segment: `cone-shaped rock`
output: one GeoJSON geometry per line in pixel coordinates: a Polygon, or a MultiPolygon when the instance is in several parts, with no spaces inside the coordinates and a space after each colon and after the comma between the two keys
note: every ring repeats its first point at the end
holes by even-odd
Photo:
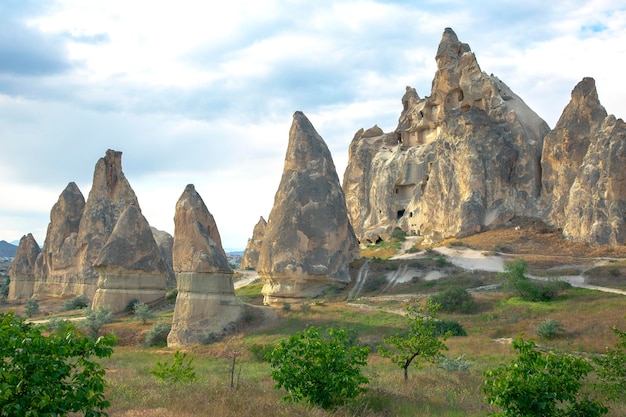
{"type": "Polygon", "coordinates": [[[231,269],[221,244],[217,227],[213,218],[202,199],[193,186],[188,184],[176,205],[173,253],[173,263],[176,276],[178,293],[174,313],[172,328],[168,336],[168,346],[175,347],[198,343],[202,339],[211,335],[218,336],[227,333],[243,312],[243,305],[235,297],[231,269]]]}
{"type": "Polygon", "coordinates": [[[240,269],[256,269],[258,264],[259,255],[264,237],[267,224],[266,220],[261,216],[254,228],[252,238],[248,240],[244,253],[241,260],[240,269]]]}
{"type": "Polygon", "coordinates": [[[84,294],[91,297],[95,292],[97,288],[98,275],[93,266],[101,251],[108,239],[121,215],[127,207],[134,206],[137,210],[141,210],[136,196],[122,170],[122,152],[107,150],[105,157],[98,161],[95,168],[92,187],[88,197],[80,224],[77,242],[79,253],[79,274],[74,282],[70,284],[64,293],[84,294]]]}
{"type": "Polygon", "coordinates": [[[541,188],[541,172],[540,161],[543,138],[550,127],[539,117],[497,77],[483,73],[468,45],[460,42],[451,28],[444,31],[436,56],[437,67],[430,96],[420,99],[414,89],[408,87],[402,99],[402,108],[397,129],[384,135],[378,128],[357,132],[350,145],[348,165],[344,175],[344,188],[351,222],[362,244],[388,238],[397,226],[410,234],[422,235],[428,240],[439,240],[444,237],[467,235],[505,223],[514,216],[535,216],[538,210],[536,202],[541,188]]]}
{"type": "Polygon", "coordinates": [[[43,250],[39,256],[36,273],[37,279],[34,290],[36,294],[62,295],[65,282],[73,281],[78,273],[77,268],[78,263],[77,248],[77,239],[80,223],[85,205],[85,201],[83,195],[78,187],[74,182],[70,182],[59,196],[50,213],[50,222],[47,229],[43,250]]]}
{"type": "Polygon", "coordinates": [[[40,248],[31,233],[21,238],[14,258],[9,268],[8,273],[10,280],[8,298],[10,300],[29,298],[33,295],[35,278],[34,271],[37,258],[40,253],[40,248]]]}
{"type": "Polygon", "coordinates": [[[176,288],[176,280],[175,275],[173,269],[173,260],[172,256],[173,244],[173,236],[168,233],[164,231],[159,230],[153,227],[151,227],[152,234],[158,246],[166,266],[167,275],[167,288],[176,288]]]}
{"type": "Polygon", "coordinates": [[[297,111],[293,117],[282,177],[268,221],[259,256],[257,270],[264,282],[263,292],[265,304],[274,304],[289,301],[295,301],[318,295],[331,286],[345,286],[349,281],[349,263],[358,256],[358,243],[347,216],[345,200],[330,152],[323,140],[303,113],[297,111]]]}
{"type": "Polygon", "coordinates": [[[92,304],[92,308],[104,307],[115,313],[124,311],[132,299],[148,304],[164,299],[166,291],[166,267],[159,249],[155,241],[148,223],[139,210],[133,206],[129,206],[123,212],[105,245],[100,252],[94,266],[99,275],[98,286],[92,304]]]}
{"type": "Polygon", "coordinates": [[[562,226],[565,222],[565,209],[568,203],[571,188],[578,174],[579,169],[588,150],[593,137],[598,131],[601,125],[607,116],[607,112],[600,103],[595,85],[595,81],[591,78],[584,78],[574,89],[571,94],[571,100],[565,108],[554,129],[545,137],[542,156],[542,198],[547,207],[547,221],[552,224],[562,226]]]}

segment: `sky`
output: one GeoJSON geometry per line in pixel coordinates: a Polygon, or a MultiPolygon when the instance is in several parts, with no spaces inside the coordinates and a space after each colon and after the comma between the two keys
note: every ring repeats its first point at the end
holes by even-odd
{"type": "Polygon", "coordinates": [[[340,179],[346,168],[349,144],[357,130],[378,125],[386,132],[395,130],[406,85],[415,87],[420,97],[428,96],[436,68],[435,55],[444,29],[451,26],[461,41],[469,44],[483,71],[498,76],[553,128],[577,84],[584,76],[594,77],[601,102],[610,114],[626,118],[626,83],[623,76],[626,59],[626,4],[611,0],[573,1],[489,1],[441,0],[409,1],[211,0],[0,0],[0,240],[13,241],[30,232],[42,246],[52,207],[67,184],[74,180],[87,199],[96,162],[110,149],[123,152],[122,169],[136,194],[143,213],[153,227],[173,233],[174,206],[187,184],[194,184],[217,223],[225,250],[243,249],[261,215],[267,220],[281,176],[293,112],[302,110],[329,146],[340,179]]]}

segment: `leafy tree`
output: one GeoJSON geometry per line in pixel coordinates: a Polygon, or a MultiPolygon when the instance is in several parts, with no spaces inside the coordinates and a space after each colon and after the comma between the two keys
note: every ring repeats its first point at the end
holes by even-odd
{"type": "Polygon", "coordinates": [[[491,415],[501,417],[539,417],[548,416],[553,417],[580,416],[591,417],[605,415],[609,410],[600,402],[581,396],[582,381],[592,369],[592,365],[584,359],[563,353],[549,352],[545,354],[539,351],[535,343],[518,338],[513,343],[513,348],[518,351],[517,357],[508,365],[501,365],[497,368],[485,371],[485,381],[482,388],[488,403],[498,407],[502,410],[491,415]]]}
{"type": "Polygon", "coordinates": [[[275,388],[285,388],[289,395],[282,400],[297,402],[303,400],[310,404],[314,404],[326,409],[345,403],[349,399],[356,397],[366,389],[360,386],[369,382],[368,378],[361,374],[361,367],[365,366],[369,352],[369,346],[357,346],[347,330],[343,328],[322,330],[314,325],[301,332],[298,332],[286,340],[282,341],[269,353],[267,358],[271,366],[271,376],[276,383],[275,388]]]}
{"type": "Polygon", "coordinates": [[[568,283],[559,281],[546,282],[540,283],[532,280],[526,276],[527,266],[527,262],[522,259],[517,259],[512,262],[504,265],[505,272],[498,274],[498,277],[506,281],[506,287],[511,291],[515,293],[521,298],[526,301],[536,302],[543,301],[549,301],[555,298],[560,291],[570,286],[568,283]]]}
{"type": "Polygon", "coordinates": [[[111,312],[107,308],[99,307],[94,310],[90,308],[87,311],[85,318],[81,323],[81,325],[87,332],[92,337],[96,338],[101,327],[105,324],[109,323],[113,321],[113,316],[111,312]]]}
{"type": "Polygon", "coordinates": [[[177,350],[174,355],[173,361],[171,364],[168,362],[163,362],[157,361],[155,367],[150,368],[149,372],[159,379],[167,383],[192,382],[196,380],[196,375],[192,365],[193,358],[189,358],[186,362],[185,360],[188,353],[182,353],[177,350]]]}
{"type": "Polygon", "coordinates": [[[26,316],[31,317],[36,314],[39,313],[39,304],[36,300],[32,299],[28,299],[25,303],[24,307],[26,316]]]}
{"type": "Polygon", "coordinates": [[[441,310],[448,312],[457,312],[468,313],[474,310],[475,306],[472,295],[464,288],[454,287],[446,290],[438,294],[433,295],[431,298],[434,303],[441,305],[441,310]]]}
{"type": "Polygon", "coordinates": [[[90,306],[91,303],[88,297],[84,295],[79,295],[65,302],[64,308],[66,311],[85,308],[90,306]]]}
{"type": "Polygon", "coordinates": [[[405,308],[408,331],[407,335],[394,335],[383,339],[384,345],[378,347],[378,356],[388,358],[395,364],[404,370],[404,380],[408,380],[408,368],[413,363],[419,364],[420,359],[435,362],[440,360],[441,352],[448,349],[444,342],[449,337],[449,333],[439,334],[437,323],[436,314],[441,306],[429,300],[425,306],[407,304],[405,308]]]}
{"type": "Polygon", "coordinates": [[[43,327],[28,323],[22,319],[14,317],[13,313],[6,314],[0,313],[0,390],[0,416],[65,416],[69,413],[82,413],[86,416],[108,416],[104,410],[110,405],[103,393],[106,385],[104,377],[105,371],[101,364],[91,359],[92,355],[97,358],[110,357],[116,340],[112,334],[95,340],[81,335],[72,327],[67,327],[63,333],[51,332],[46,335],[42,334],[43,327]]]}
{"type": "Polygon", "coordinates": [[[155,315],[144,302],[136,302],[133,306],[134,318],[142,322],[143,325],[147,324],[148,320],[155,318],[155,315]]]}
{"type": "Polygon", "coordinates": [[[624,401],[626,394],[626,333],[614,328],[613,330],[618,337],[618,341],[614,349],[607,349],[604,355],[594,358],[595,365],[598,365],[597,372],[600,380],[599,387],[602,392],[610,399],[615,401],[617,400],[624,401]]]}

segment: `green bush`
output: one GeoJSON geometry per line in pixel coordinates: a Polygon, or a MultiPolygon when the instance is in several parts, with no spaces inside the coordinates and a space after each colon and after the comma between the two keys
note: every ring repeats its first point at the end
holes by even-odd
{"type": "Polygon", "coordinates": [[[249,346],[248,349],[252,356],[255,361],[259,362],[263,362],[268,360],[268,356],[275,347],[274,345],[270,344],[258,344],[256,343],[249,346]]]}
{"type": "Polygon", "coordinates": [[[387,278],[383,275],[377,275],[369,277],[363,285],[362,290],[365,292],[374,292],[379,290],[384,287],[388,283],[387,278]]]}
{"type": "Polygon", "coordinates": [[[128,301],[124,311],[128,313],[133,313],[134,311],[135,304],[139,303],[140,301],[140,300],[136,298],[133,298],[128,301]]]}
{"type": "Polygon", "coordinates": [[[442,336],[446,335],[453,336],[468,336],[465,330],[458,322],[442,320],[434,321],[434,331],[436,336],[442,336]]]}
{"type": "Polygon", "coordinates": [[[291,304],[287,302],[284,302],[282,306],[282,310],[285,312],[287,312],[291,311],[291,304]]]}
{"type": "Polygon", "coordinates": [[[85,318],[81,323],[81,327],[92,337],[96,338],[101,327],[105,324],[109,323],[113,321],[113,316],[111,312],[107,308],[99,307],[95,310],[88,308],[85,318]]]}
{"type": "Polygon", "coordinates": [[[48,321],[47,325],[48,329],[59,334],[63,334],[69,331],[74,329],[73,323],[68,320],[63,319],[55,317],[48,321]]]}
{"type": "Polygon", "coordinates": [[[553,339],[561,335],[564,331],[564,329],[561,322],[557,320],[551,319],[546,319],[540,323],[535,332],[539,337],[546,339],[553,339]]]}
{"type": "Polygon", "coordinates": [[[185,361],[187,353],[181,353],[177,350],[174,355],[172,363],[157,361],[154,367],[149,369],[150,373],[163,382],[168,383],[189,383],[195,381],[196,375],[192,365],[193,357],[185,361]]]}
{"type": "Polygon", "coordinates": [[[90,300],[84,295],[79,295],[65,302],[64,308],[66,311],[85,308],[89,307],[91,304],[90,300]]]}
{"type": "Polygon", "coordinates": [[[511,263],[505,265],[505,272],[498,274],[498,278],[505,280],[505,288],[514,293],[524,300],[534,302],[549,301],[555,298],[560,292],[572,286],[566,282],[557,281],[539,282],[533,281],[526,276],[527,264],[523,259],[517,259],[511,263]]]}
{"type": "Polygon", "coordinates": [[[39,304],[36,300],[32,299],[28,299],[25,303],[24,307],[25,313],[27,317],[31,317],[39,313],[39,304]]]}
{"type": "Polygon", "coordinates": [[[439,367],[449,372],[468,371],[473,364],[473,362],[465,359],[465,354],[454,358],[450,357],[443,356],[440,362],[439,367]]]}
{"type": "Polygon", "coordinates": [[[436,263],[438,267],[444,267],[450,264],[450,263],[444,255],[439,255],[436,259],[436,263]]]}
{"type": "Polygon", "coordinates": [[[396,228],[392,231],[391,238],[394,239],[394,240],[402,242],[406,240],[406,232],[403,230],[399,228],[396,228]]]}
{"type": "Polygon", "coordinates": [[[282,400],[296,402],[304,400],[309,403],[328,409],[341,405],[365,391],[361,385],[369,383],[368,378],[361,374],[361,367],[366,366],[369,348],[356,345],[351,342],[351,337],[346,329],[329,329],[325,330],[312,326],[281,342],[271,351],[267,357],[271,367],[271,377],[276,382],[275,389],[284,388],[289,393],[282,400]]]}
{"type": "Polygon", "coordinates": [[[145,340],[145,345],[149,347],[154,346],[167,346],[167,337],[171,330],[171,324],[162,322],[160,322],[153,325],[151,329],[146,333],[145,340]]]}
{"type": "Polygon", "coordinates": [[[178,293],[177,289],[172,289],[166,293],[165,299],[169,302],[171,303],[175,303],[178,293]]]}
{"type": "Polygon", "coordinates": [[[451,312],[455,312],[470,313],[476,308],[471,294],[464,288],[454,287],[446,290],[438,294],[433,295],[431,298],[433,302],[440,305],[442,311],[451,312]]]}
{"type": "Polygon", "coordinates": [[[133,307],[134,316],[135,320],[141,321],[143,325],[147,324],[148,320],[154,319],[155,315],[145,303],[140,302],[136,302],[133,307]]]}
{"type": "Polygon", "coordinates": [[[42,334],[43,326],[36,326],[21,319],[15,318],[13,314],[0,314],[0,393],[0,416],[65,416],[70,413],[96,417],[108,415],[104,410],[110,405],[104,396],[106,385],[105,370],[98,360],[91,359],[108,357],[112,354],[115,337],[110,335],[95,340],[82,336],[71,327],[62,333],[52,332],[47,335],[42,334]]]}

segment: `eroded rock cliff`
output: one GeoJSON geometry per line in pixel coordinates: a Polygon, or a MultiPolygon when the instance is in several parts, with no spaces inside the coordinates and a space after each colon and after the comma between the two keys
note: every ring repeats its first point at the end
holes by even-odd
{"type": "Polygon", "coordinates": [[[7,298],[10,300],[29,298],[33,295],[35,280],[35,266],[37,258],[41,252],[39,246],[33,236],[29,233],[21,238],[14,258],[9,268],[8,273],[10,279],[9,288],[9,292],[7,298]]]}
{"type": "Polygon", "coordinates": [[[266,220],[261,216],[253,230],[252,238],[248,240],[244,253],[241,260],[240,269],[256,269],[258,264],[259,255],[264,237],[267,224],[266,220]]]}

